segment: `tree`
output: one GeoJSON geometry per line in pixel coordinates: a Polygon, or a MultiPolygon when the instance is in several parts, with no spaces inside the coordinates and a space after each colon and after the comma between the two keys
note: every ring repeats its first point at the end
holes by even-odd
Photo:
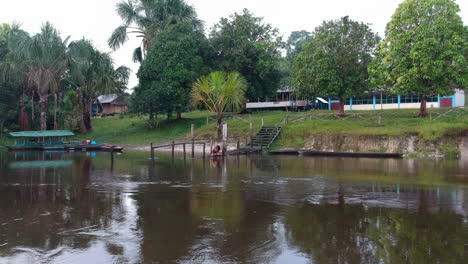
{"type": "MultiPolygon", "coordinates": [[[[59,32],[48,22],[41,26],[41,32],[31,37],[26,34],[22,35],[12,44],[13,48],[12,52],[15,54],[17,60],[23,60],[27,67],[25,75],[29,85],[39,97],[40,113],[40,130],[47,130],[47,124],[46,119],[48,108],[48,100],[49,96],[54,95],[58,92],[59,87],[59,83],[68,68],[69,59],[67,56],[67,48],[68,38],[62,41],[59,32]]],[[[54,127],[57,127],[56,115],[54,115],[54,127]]],[[[55,106],[54,114],[57,111],[55,106]]]]}
{"type": "Polygon", "coordinates": [[[281,59],[280,70],[282,77],[280,84],[281,87],[292,87],[292,70],[294,61],[296,57],[302,50],[303,45],[309,41],[311,36],[310,32],[303,30],[299,31],[292,31],[286,43],[284,43],[286,52],[286,56],[281,59]]]}
{"type": "Polygon", "coordinates": [[[136,36],[142,38],[142,43],[141,47],[136,48],[133,54],[133,61],[142,61],[147,49],[151,46],[151,41],[156,38],[159,33],[169,26],[181,22],[188,23],[201,32],[203,32],[203,22],[197,18],[196,12],[194,8],[186,3],[185,0],[128,0],[117,3],[117,12],[122,20],[122,25],[116,28],[108,40],[109,46],[115,50],[121,47],[128,39],[128,34],[136,34],[136,36]]]}
{"type": "Polygon", "coordinates": [[[309,41],[311,37],[311,33],[307,31],[303,30],[299,30],[301,31],[295,31],[291,32],[290,36],[285,44],[286,48],[286,55],[289,59],[293,60],[297,54],[299,54],[302,50],[303,45],[309,41]]]}
{"type": "Polygon", "coordinates": [[[405,0],[397,9],[386,27],[385,38],[379,46],[377,59],[373,62],[369,70],[377,84],[384,86],[390,86],[394,92],[405,94],[411,93],[421,96],[420,117],[426,117],[426,101],[429,96],[446,94],[456,88],[466,87],[468,71],[466,65],[468,31],[458,13],[460,10],[457,4],[451,0],[405,0]]]}
{"type": "Polygon", "coordinates": [[[216,53],[216,64],[219,69],[227,72],[236,71],[243,75],[248,83],[246,94],[248,99],[252,101],[269,96],[274,94],[279,87],[279,83],[281,78],[281,74],[279,70],[281,39],[276,28],[273,28],[270,24],[264,23],[262,18],[256,17],[245,8],[241,14],[235,13],[228,18],[222,18],[220,22],[213,27],[210,36],[210,40],[216,53]]]}
{"type": "Polygon", "coordinates": [[[153,40],[152,45],[148,52],[148,56],[142,63],[138,73],[139,85],[134,91],[138,96],[133,97],[134,106],[138,105],[137,112],[149,114],[152,121],[154,114],[161,113],[167,113],[169,117],[173,112],[178,112],[178,118],[181,118],[181,112],[184,111],[189,103],[191,86],[198,77],[209,72],[209,59],[210,53],[208,42],[205,36],[191,25],[186,23],[179,23],[168,27],[153,40]],[[149,100],[154,102],[145,102],[149,100]]]}
{"type": "Polygon", "coordinates": [[[226,111],[239,111],[243,106],[246,100],[245,96],[246,88],[246,80],[238,73],[235,72],[227,73],[217,71],[212,73],[207,76],[203,76],[194,83],[192,90],[192,102],[195,106],[201,103],[212,112],[216,113],[217,123],[217,133],[218,137],[222,137],[222,124],[223,116],[226,111]]]}
{"type": "Polygon", "coordinates": [[[1,108],[0,112],[2,116],[2,123],[13,120],[17,115],[18,119],[17,123],[21,131],[29,130],[30,128],[29,118],[27,114],[24,99],[28,88],[26,84],[26,79],[24,73],[27,69],[27,65],[23,56],[18,56],[17,52],[16,54],[18,41],[29,38],[29,36],[25,31],[21,30],[19,24],[12,24],[11,26],[7,24],[3,24],[0,28],[0,88],[3,95],[1,97],[3,106],[1,108]],[[14,107],[17,103],[19,107],[19,113],[14,107]]]}
{"type": "Polygon", "coordinates": [[[375,46],[380,40],[377,34],[372,31],[367,24],[360,22],[353,21],[346,16],[337,20],[325,21],[318,27],[314,31],[310,42],[303,46],[303,51],[299,53],[295,61],[293,71],[293,81],[302,96],[309,97],[323,95],[338,97],[340,101],[340,114],[344,116],[344,110],[345,98],[353,96],[367,90],[369,77],[367,70],[368,66],[371,61],[375,51],[375,46]]]}
{"type": "Polygon", "coordinates": [[[82,108],[82,122],[81,129],[85,132],[92,129],[91,118],[91,109],[93,101],[95,101],[99,95],[109,93],[123,93],[126,88],[130,72],[129,68],[122,66],[115,68],[114,63],[109,54],[98,51],[88,40],[83,39],[78,41],[72,42],[69,46],[69,55],[77,62],[70,69],[68,82],[76,89],[80,96],[80,100],[82,108]]]}

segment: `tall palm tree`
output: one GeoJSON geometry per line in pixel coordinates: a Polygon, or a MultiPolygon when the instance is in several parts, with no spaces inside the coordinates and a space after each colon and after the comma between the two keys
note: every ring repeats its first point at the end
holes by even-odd
{"type": "Polygon", "coordinates": [[[195,29],[203,31],[203,22],[197,18],[196,12],[194,8],[186,3],[185,0],[126,0],[117,4],[117,12],[122,20],[122,25],[115,29],[108,41],[110,47],[115,50],[121,47],[128,39],[128,34],[134,34],[143,40],[140,46],[133,51],[133,59],[135,62],[143,60],[146,51],[149,47],[152,39],[169,25],[181,22],[187,22],[193,25],[195,29]]]}
{"type": "Polygon", "coordinates": [[[14,24],[10,25],[6,24],[2,24],[0,27],[0,82],[8,83],[8,84],[17,88],[14,95],[10,94],[10,96],[16,96],[18,101],[19,109],[18,124],[21,131],[30,130],[29,118],[27,114],[24,99],[25,94],[28,89],[26,79],[24,73],[26,70],[26,65],[24,57],[15,55],[16,45],[19,39],[29,38],[28,33],[22,30],[18,24],[14,24]]]}
{"type": "MultiPolygon", "coordinates": [[[[24,35],[20,37],[13,43],[14,47],[13,52],[17,57],[23,59],[26,64],[25,76],[29,84],[33,89],[35,93],[39,96],[40,114],[40,129],[44,130],[48,129],[46,119],[48,107],[48,100],[49,96],[56,95],[60,87],[59,83],[68,69],[69,59],[67,55],[67,46],[69,37],[62,40],[58,31],[48,22],[42,25],[40,33],[33,35],[35,36],[24,35]]],[[[57,127],[56,115],[54,115],[54,127],[57,127]]],[[[55,114],[57,110],[55,106],[55,114]]]]}
{"type": "Polygon", "coordinates": [[[212,73],[207,76],[202,76],[194,83],[191,94],[192,98],[192,103],[198,106],[201,102],[209,111],[216,113],[217,123],[217,133],[218,137],[222,137],[222,122],[224,113],[228,111],[239,111],[243,106],[246,101],[245,93],[247,85],[245,79],[237,72],[226,73],[217,71],[212,73]]]}
{"type": "Polygon", "coordinates": [[[93,101],[101,94],[112,93],[123,93],[129,78],[130,69],[124,66],[114,68],[114,62],[108,53],[101,52],[94,48],[90,41],[83,39],[78,41],[72,42],[69,46],[69,53],[76,63],[71,67],[68,80],[76,89],[80,95],[80,99],[83,112],[81,129],[85,132],[92,129],[91,118],[91,110],[93,101]]]}

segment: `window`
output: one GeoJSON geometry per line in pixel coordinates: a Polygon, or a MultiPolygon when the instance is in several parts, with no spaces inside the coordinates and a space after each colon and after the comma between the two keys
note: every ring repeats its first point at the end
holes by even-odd
{"type": "Polygon", "coordinates": [[[410,95],[406,95],[408,96],[401,96],[401,101],[399,102],[404,103],[417,103],[421,102],[421,100],[420,96],[410,95]]]}
{"type": "Polygon", "coordinates": [[[380,95],[376,95],[376,104],[397,104],[398,102],[398,96],[389,96],[383,95],[382,97],[382,101],[380,95]]]}
{"type": "Polygon", "coordinates": [[[364,97],[360,98],[356,97],[357,98],[353,98],[352,103],[354,105],[360,105],[373,104],[373,97],[364,97]]]}
{"type": "MultiPolygon", "coordinates": [[[[420,103],[421,101],[421,97],[416,95],[409,95],[407,96],[401,96],[401,103],[420,103]]],[[[429,98],[428,96],[427,102],[438,102],[438,96],[430,96],[429,98]]]]}

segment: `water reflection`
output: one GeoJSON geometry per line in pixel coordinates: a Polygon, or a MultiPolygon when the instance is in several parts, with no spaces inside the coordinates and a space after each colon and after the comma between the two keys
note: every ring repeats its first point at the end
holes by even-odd
{"type": "Polygon", "coordinates": [[[148,154],[136,152],[113,157],[108,154],[76,153],[0,153],[0,263],[153,263],[427,263],[463,263],[468,242],[467,178],[468,170],[457,161],[425,161],[254,156],[211,160],[174,158],[162,155],[154,163],[148,160],[148,154]]]}

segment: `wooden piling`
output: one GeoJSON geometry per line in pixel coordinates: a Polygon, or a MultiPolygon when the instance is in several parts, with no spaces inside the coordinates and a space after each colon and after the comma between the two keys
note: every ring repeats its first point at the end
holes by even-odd
{"type": "Polygon", "coordinates": [[[210,150],[209,151],[211,155],[213,148],[213,141],[211,136],[210,138],[210,150]]]}
{"type": "Polygon", "coordinates": [[[207,144],[203,143],[203,158],[205,158],[205,145],[207,144]]]}
{"type": "Polygon", "coordinates": [[[186,157],[186,145],[187,144],[183,143],[183,152],[184,160],[186,157]]]}
{"type": "Polygon", "coordinates": [[[195,144],[194,146],[194,139],[192,139],[192,157],[193,159],[195,155],[194,154],[194,150],[195,152],[194,148],[195,144]]]}
{"type": "Polygon", "coordinates": [[[175,142],[173,140],[172,142],[172,159],[174,159],[175,146],[175,142]]]}
{"type": "Polygon", "coordinates": [[[154,152],[153,143],[151,143],[150,146],[150,156],[151,160],[155,161],[154,160],[154,152]]]}
{"type": "Polygon", "coordinates": [[[240,140],[241,139],[237,138],[237,150],[241,149],[240,148],[240,140]]]}
{"type": "Polygon", "coordinates": [[[111,170],[113,173],[114,165],[114,146],[111,146],[110,150],[111,160],[111,170]]]}

